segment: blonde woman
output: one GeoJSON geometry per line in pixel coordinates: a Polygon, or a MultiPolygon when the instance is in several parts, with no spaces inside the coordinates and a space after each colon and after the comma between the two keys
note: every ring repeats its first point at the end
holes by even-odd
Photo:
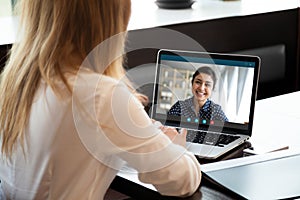
{"type": "Polygon", "coordinates": [[[173,129],[155,124],[146,114],[140,101],[144,97],[135,92],[125,77],[125,72],[122,66],[124,44],[126,37],[126,30],[130,15],[130,0],[42,0],[20,0],[17,7],[20,11],[20,34],[17,42],[13,45],[8,62],[2,74],[0,89],[1,96],[0,137],[1,156],[0,163],[0,197],[10,199],[102,199],[114,177],[125,164],[137,170],[140,181],[153,184],[162,195],[185,196],[193,194],[199,186],[201,178],[200,166],[195,157],[184,149],[186,131],[180,134],[173,129]]]}

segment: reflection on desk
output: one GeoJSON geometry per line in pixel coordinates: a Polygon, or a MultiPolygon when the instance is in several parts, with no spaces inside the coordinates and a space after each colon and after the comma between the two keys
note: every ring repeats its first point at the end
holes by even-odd
{"type": "MultiPolygon", "coordinates": [[[[253,127],[253,134],[249,142],[246,143],[233,151],[227,153],[227,154],[215,161],[230,159],[232,159],[243,156],[243,149],[247,148],[251,145],[255,148],[259,148],[260,145],[269,145],[269,146],[281,144],[288,144],[291,150],[300,150],[300,109],[296,107],[300,101],[300,91],[271,98],[257,101],[256,105],[254,122],[253,127]]],[[[139,181],[137,177],[137,172],[131,169],[126,169],[125,171],[121,171],[112,183],[111,188],[123,193],[136,199],[178,199],[174,197],[164,197],[159,194],[151,184],[144,184],[139,181]],[[125,173],[126,171],[130,173],[125,173]]],[[[222,187],[218,187],[204,178],[197,192],[192,196],[185,199],[235,199],[239,198],[237,195],[222,187]]],[[[209,161],[198,159],[201,164],[209,163],[209,161]]]]}

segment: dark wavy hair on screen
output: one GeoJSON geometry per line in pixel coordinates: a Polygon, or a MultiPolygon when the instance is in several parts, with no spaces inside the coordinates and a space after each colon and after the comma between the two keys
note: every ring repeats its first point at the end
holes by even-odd
{"type": "Polygon", "coordinates": [[[201,73],[207,74],[207,75],[211,76],[211,77],[213,81],[213,90],[215,87],[216,81],[217,81],[215,72],[209,67],[207,66],[203,66],[205,67],[199,67],[194,73],[192,77],[192,78],[191,82],[193,86],[193,84],[195,77],[199,75],[201,73]]]}

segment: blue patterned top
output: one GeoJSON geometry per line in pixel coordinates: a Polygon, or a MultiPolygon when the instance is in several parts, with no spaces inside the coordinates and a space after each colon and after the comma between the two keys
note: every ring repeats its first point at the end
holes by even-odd
{"type": "Polygon", "coordinates": [[[207,100],[205,104],[203,106],[199,111],[199,116],[196,115],[193,102],[193,97],[190,98],[183,101],[177,101],[171,108],[168,112],[168,115],[172,115],[188,117],[198,117],[202,119],[228,121],[228,119],[222,109],[221,106],[208,99],[207,100]]]}

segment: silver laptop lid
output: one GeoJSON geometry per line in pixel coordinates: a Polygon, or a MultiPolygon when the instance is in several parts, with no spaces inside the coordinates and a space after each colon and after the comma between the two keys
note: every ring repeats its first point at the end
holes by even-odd
{"type": "Polygon", "coordinates": [[[159,121],[166,125],[191,129],[204,130],[216,130],[226,133],[251,135],[259,72],[260,64],[260,59],[255,56],[227,54],[222,54],[202,52],[193,52],[163,49],[159,51],[157,58],[155,87],[153,97],[153,105],[150,111],[151,118],[159,121]],[[202,107],[201,103],[203,99],[205,103],[202,107]],[[199,102],[199,106],[194,102],[199,102]]]}

